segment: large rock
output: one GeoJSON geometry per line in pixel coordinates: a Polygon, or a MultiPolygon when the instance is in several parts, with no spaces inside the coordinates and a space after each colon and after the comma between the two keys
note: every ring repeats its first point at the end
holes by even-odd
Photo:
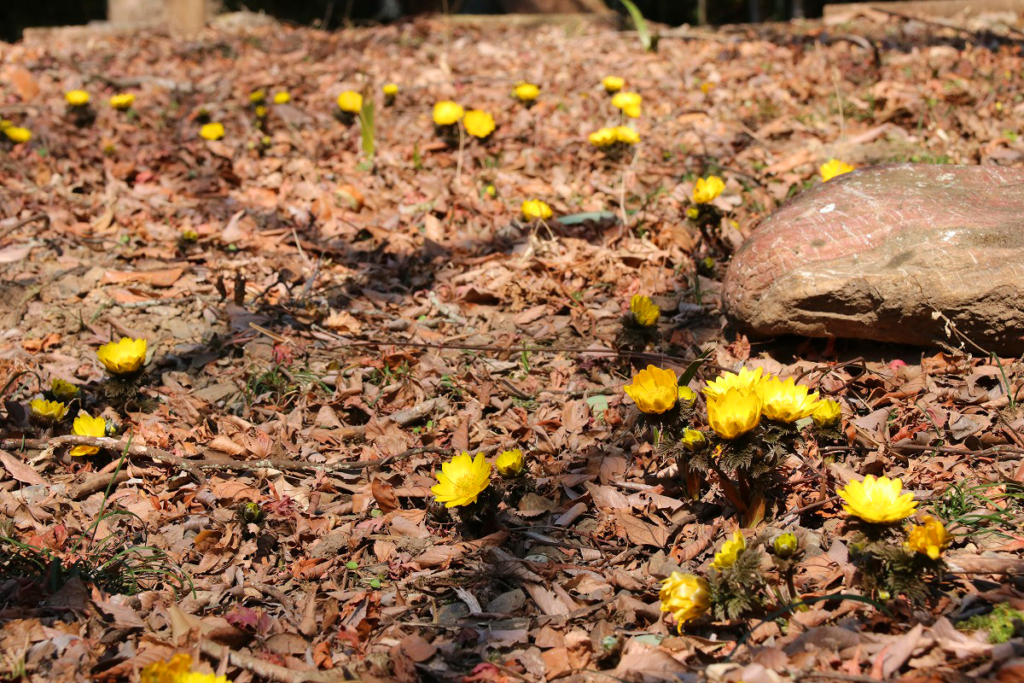
{"type": "Polygon", "coordinates": [[[947,324],[947,317],[959,331],[987,350],[1011,354],[1024,352],[1024,169],[906,164],[866,168],[834,179],[796,197],[763,222],[733,257],[724,286],[725,309],[739,329],[761,337],[782,334],[847,337],[926,345],[960,343],[947,324]]]}

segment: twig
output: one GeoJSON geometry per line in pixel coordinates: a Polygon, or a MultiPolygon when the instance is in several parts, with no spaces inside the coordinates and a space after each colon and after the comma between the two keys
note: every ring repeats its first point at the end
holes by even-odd
{"type": "Polygon", "coordinates": [[[331,683],[358,680],[348,678],[343,669],[323,671],[296,671],[244,653],[233,650],[226,646],[205,638],[198,641],[199,648],[203,654],[217,661],[226,658],[229,664],[246,670],[262,678],[283,683],[331,683]]]}
{"type": "Polygon", "coordinates": [[[39,220],[44,220],[45,224],[44,229],[49,227],[51,221],[47,213],[40,212],[19,221],[10,226],[6,226],[0,234],[0,240],[4,239],[11,233],[29,223],[39,220]]]}

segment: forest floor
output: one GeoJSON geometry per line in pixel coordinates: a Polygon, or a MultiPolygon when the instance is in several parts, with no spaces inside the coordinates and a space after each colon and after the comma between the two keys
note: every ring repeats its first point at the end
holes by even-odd
{"type": "MultiPolygon", "coordinates": [[[[667,34],[654,53],[643,52],[636,35],[593,26],[473,27],[434,19],[332,33],[276,25],[212,28],[194,41],[81,33],[0,47],[0,116],[33,135],[17,146],[0,135],[1,384],[4,388],[0,485],[0,677],[30,681],[137,680],[141,668],[182,651],[234,681],[658,679],[744,680],[1023,680],[1024,647],[1007,608],[1023,609],[1024,417],[1015,398],[1024,374],[1016,360],[852,341],[750,340],[730,330],[720,308],[721,281],[731,251],[782,201],[819,182],[818,165],[836,157],[857,166],[896,161],[1018,165],[1024,162],[1024,62],[1010,37],[877,16],[830,29],[813,22],[667,34]],[[704,476],[692,501],[671,457],[651,443],[622,387],[647,363],[681,372],[710,348],[690,387],[743,365],[794,378],[842,404],[843,422],[831,446],[798,437],[755,515],[740,514],[715,475],[704,476]],[[954,537],[917,603],[865,589],[837,489],[862,474],[895,476],[954,537]],[[677,628],[659,607],[659,582],[676,570],[707,576],[713,556],[740,525],[750,548],[789,530],[801,540],[790,583],[735,620],[709,614],[677,628]],[[495,505],[485,525],[432,501],[439,466],[461,450],[491,458],[512,447],[526,453],[525,489],[495,505]],[[620,121],[600,82],[612,74],[643,97],[638,144],[614,159],[587,143],[590,132],[620,121]],[[443,142],[430,121],[434,102],[448,99],[493,113],[498,129],[485,141],[443,142]],[[148,340],[148,362],[136,393],[112,386],[95,354],[100,345],[123,336],[148,340]],[[634,294],[650,295],[661,308],[660,340],[638,356],[615,351],[622,317],[634,294]],[[716,240],[708,240],[687,216],[694,181],[711,173],[724,178],[716,240]],[[60,441],[78,410],[109,419],[113,447],[78,458],[60,441]],[[26,408],[56,377],[81,388],[70,415],[56,426],[33,423],[26,408]],[[373,100],[373,154],[366,126],[337,120],[335,99],[347,89],[373,100]],[[88,90],[96,121],[73,121],[64,92],[88,90]],[[249,97],[259,89],[292,95],[259,122],[249,97]],[[529,198],[549,203],[554,219],[527,223],[519,208],[529,198]],[[528,108],[510,95],[520,80],[540,85],[540,98],[528,108]],[[204,113],[226,128],[217,142],[198,136],[204,113]],[[137,95],[128,113],[106,105],[116,91],[137,95]],[[394,106],[386,106],[380,88],[391,81],[400,87],[394,106]]],[[[783,572],[765,557],[762,569],[770,584],[783,572]]]]}

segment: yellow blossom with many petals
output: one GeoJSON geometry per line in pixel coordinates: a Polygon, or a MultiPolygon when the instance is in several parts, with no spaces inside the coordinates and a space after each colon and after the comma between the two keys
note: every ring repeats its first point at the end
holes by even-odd
{"type": "Polygon", "coordinates": [[[619,76],[609,75],[602,80],[602,84],[605,90],[610,93],[617,93],[625,86],[625,79],[619,76]]]}
{"type": "Polygon", "coordinates": [[[191,656],[183,653],[173,655],[169,660],[155,662],[146,666],[140,673],[140,683],[232,683],[224,676],[218,676],[214,674],[191,671],[193,661],[191,656]]]}
{"type": "Polygon", "coordinates": [[[776,537],[773,543],[773,551],[780,559],[788,559],[794,555],[799,548],[799,542],[795,534],[791,533],[785,533],[776,537]]]}
{"type": "Polygon", "coordinates": [[[495,467],[501,476],[510,478],[517,476],[525,470],[525,460],[521,449],[515,449],[503,451],[495,460],[495,467]]]}
{"type": "Polygon", "coordinates": [[[65,99],[68,104],[74,107],[83,107],[88,104],[90,97],[89,93],[83,90],[78,89],[69,91],[65,95],[65,99]]]}
{"type": "Polygon", "coordinates": [[[281,105],[290,103],[291,99],[292,99],[290,93],[287,91],[280,91],[274,94],[273,99],[274,104],[281,105]]]}
{"type": "Polygon", "coordinates": [[[337,99],[337,106],[341,111],[346,113],[357,114],[361,112],[363,104],[363,95],[354,91],[345,91],[340,94],[337,99]]]}
{"type": "Polygon", "coordinates": [[[725,439],[734,439],[754,429],[759,423],[761,415],[761,398],[755,391],[736,388],[729,390],[721,396],[713,399],[709,398],[707,405],[708,419],[709,424],[718,436],[725,439]]]}
{"type": "Polygon", "coordinates": [[[382,89],[385,96],[390,97],[394,97],[398,94],[399,90],[399,86],[395,83],[389,83],[384,85],[382,89]]]}
{"type": "Polygon", "coordinates": [[[836,401],[829,399],[822,399],[816,404],[811,416],[818,427],[834,427],[840,422],[842,414],[840,404],[836,401]]]}
{"type": "Polygon", "coordinates": [[[225,129],[222,123],[216,122],[212,122],[203,125],[200,130],[200,136],[204,139],[212,141],[220,140],[225,135],[225,129]]]}
{"type": "Polygon", "coordinates": [[[608,147],[614,144],[618,141],[618,137],[616,129],[606,127],[589,134],[588,139],[591,144],[597,147],[608,147]]]}
{"type": "Polygon", "coordinates": [[[462,106],[452,101],[441,101],[434,104],[433,115],[433,122],[438,126],[448,126],[456,123],[464,116],[464,110],[462,106]]]}
{"type": "MultiPolygon", "coordinates": [[[[92,437],[104,437],[106,434],[106,422],[104,418],[100,417],[92,418],[86,412],[82,412],[74,419],[72,430],[73,434],[92,437]]],[[[100,451],[99,447],[84,445],[77,445],[70,452],[70,456],[85,456],[94,454],[100,451]]]]}
{"type": "Polygon", "coordinates": [[[657,325],[660,317],[660,309],[648,296],[636,294],[632,297],[630,303],[630,310],[638,324],[645,327],[649,327],[657,325]]]}
{"type": "Polygon", "coordinates": [[[676,373],[670,369],[662,369],[649,364],[646,369],[639,371],[634,377],[631,384],[625,386],[624,391],[634,402],[641,411],[648,414],[662,414],[674,407],[678,399],[678,383],[676,373]]]}
{"type": "Polygon", "coordinates": [[[685,404],[686,408],[692,407],[695,402],[697,397],[695,392],[687,386],[679,386],[677,394],[680,404],[685,404]]]}
{"type": "Polygon", "coordinates": [[[68,406],[61,402],[42,399],[34,399],[29,403],[30,413],[32,417],[42,422],[56,422],[64,418],[68,410],[68,406]]]}
{"type": "Polygon", "coordinates": [[[762,377],[763,368],[752,369],[743,366],[739,373],[725,372],[714,380],[707,383],[703,391],[709,400],[721,397],[729,390],[736,388],[753,391],[760,394],[761,384],[769,377],[762,377]]]}
{"type": "Polygon", "coordinates": [[[891,524],[905,519],[913,514],[917,506],[912,493],[901,494],[903,482],[899,479],[891,479],[884,476],[877,478],[873,475],[867,475],[863,481],[852,481],[836,493],[845,501],[844,510],[847,514],[857,517],[869,523],[882,524],[891,524]]]}
{"type": "Polygon", "coordinates": [[[612,105],[620,110],[627,116],[631,118],[639,118],[641,114],[642,97],[638,93],[632,92],[618,92],[612,99],[612,105]]]}
{"type": "Polygon", "coordinates": [[[100,347],[97,352],[98,359],[112,375],[128,375],[136,372],[141,368],[145,361],[147,350],[147,340],[143,338],[139,339],[123,338],[117,342],[110,342],[100,347]]]}
{"type": "Polygon", "coordinates": [[[731,539],[726,541],[719,552],[714,557],[712,566],[719,571],[730,567],[735,563],[738,558],[740,553],[746,549],[746,543],[743,534],[739,531],[735,531],[731,539]]]}
{"type": "Polygon", "coordinates": [[[788,378],[783,382],[774,376],[761,382],[762,412],[766,418],[786,423],[792,423],[812,414],[817,406],[818,400],[818,393],[809,393],[809,388],[803,385],[796,385],[793,378],[788,378]]]}
{"type": "Polygon", "coordinates": [[[551,218],[553,214],[552,210],[548,204],[538,199],[534,199],[524,201],[521,206],[521,212],[524,218],[529,221],[538,220],[546,220],[551,218]]]}
{"type": "Polygon", "coordinates": [[[62,379],[54,378],[51,383],[50,393],[60,402],[68,403],[76,397],[79,392],[79,388],[73,384],[62,379]]]}
{"type": "Polygon", "coordinates": [[[691,452],[698,452],[702,450],[706,447],[707,440],[702,432],[688,427],[684,432],[681,440],[684,447],[691,452]]]}
{"type": "Polygon", "coordinates": [[[540,92],[540,88],[534,84],[524,82],[518,84],[513,91],[516,98],[525,103],[534,102],[539,96],[540,92]]]}
{"type": "Polygon", "coordinates": [[[136,98],[134,94],[130,93],[121,93],[110,96],[109,103],[112,108],[119,111],[125,111],[131,108],[134,103],[136,98]]]}
{"type": "Polygon", "coordinates": [[[671,613],[677,622],[677,629],[681,632],[683,624],[699,618],[707,612],[711,605],[710,588],[706,580],[693,574],[683,574],[679,572],[673,572],[670,576],[662,581],[662,586],[659,593],[661,611],[671,613]]]}
{"type": "Polygon", "coordinates": [[[724,191],[725,187],[724,181],[719,176],[711,175],[707,179],[699,178],[695,183],[692,194],[692,199],[695,204],[706,204],[711,202],[716,198],[724,191]]]}
{"type": "Polygon", "coordinates": [[[32,133],[28,128],[15,126],[8,126],[2,130],[7,137],[7,138],[17,144],[28,142],[32,137],[32,133]]]}
{"type": "Polygon", "coordinates": [[[925,515],[922,519],[922,525],[912,525],[908,533],[905,547],[918,553],[926,554],[931,560],[938,560],[943,552],[948,546],[952,538],[945,528],[941,521],[929,515],[925,515]]]}
{"type": "Polygon", "coordinates": [[[262,89],[257,89],[259,90],[252,91],[249,96],[250,103],[254,104],[258,104],[264,102],[266,98],[266,92],[262,89]]]}
{"type": "Polygon", "coordinates": [[[639,144],[640,140],[640,136],[636,131],[628,126],[619,126],[613,129],[616,137],[616,141],[629,145],[639,144]]]}
{"type": "Polygon", "coordinates": [[[820,167],[819,171],[824,182],[826,182],[838,176],[846,174],[855,170],[856,168],[838,159],[831,159],[820,167]]]}
{"type": "Polygon", "coordinates": [[[489,485],[492,466],[485,459],[483,453],[477,453],[475,460],[465,451],[441,465],[442,472],[437,475],[438,483],[430,489],[435,495],[437,502],[444,503],[447,508],[469,505],[476,502],[478,497],[489,485]]]}
{"type": "Polygon", "coordinates": [[[466,131],[470,135],[482,139],[490,135],[495,129],[495,122],[492,115],[488,112],[477,110],[471,110],[465,113],[463,121],[466,131]]]}

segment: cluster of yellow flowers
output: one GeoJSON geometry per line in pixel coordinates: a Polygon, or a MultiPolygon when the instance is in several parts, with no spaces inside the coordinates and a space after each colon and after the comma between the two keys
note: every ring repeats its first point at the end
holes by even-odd
{"type": "Polygon", "coordinates": [[[639,134],[633,129],[627,126],[601,128],[588,136],[590,143],[595,146],[601,148],[611,147],[617,143],[622,143],[626,145],[634,145],[640,142],[639,134]]]}
{"type": "Polygon", "coordinates": [[[224,676],[217,676],[211,673],[192,672],[193,659],[189,654],[180,653],[174,655],[168,660],[159,661],[148,665],[140,673],[140,683],[232,683],[224,676]]]}
{"type": "MultiPolygon", "coordinates": [[[[749,432],[759,425],[762,416],[782,423],[793,423],[810,415],[819,426],[835,426],[841,415],[839,404],[829,399],[821,400],[805,386],[796,384],[792,378],[783,381],[773,376],[762,376],[763,369],[750,370],[744,366],[738,374],[729,372],[707,383],[703,391],[707,399],[708,424],[720,438],[731,440],[749,432]]],[[[674,407],[680,391],[687,388],[678,388],[676,372],[651,365],[637,374],[631,384],[625,386],[625,391],[643,413],[662,414],[674,407]]]]}
{"type": "MultiPolygon", "coordinates": [[[[852,481],[836,492],[845,503],[844,512],[871,524],[890,525],[900,523],[915,513],[917,506],[912,493],[902,493],[903,484],[899,478],[891,479],[885,476],[866,475],[863,481],[852,481]]],[[[908,531],[905,545],[908,549],[927,555],[933,560],[937,560],[950,543],[951,537],[941,522],[933,517],[925,515],[920,525],[912,525],[908,531]]]]}
{"type": "Polygon", "coordinates": [[[638,93],[632,92],[619,92],[612,97],[612,105],[621,111],[629,118],[639,118],[641,114],[642,97],[638,93]]]}
{"type": "MultiPolygon", "coordinates": [[[[444,503],[447,508],[465,506],[475,503],[480,494],[490,485],[492,466],[479,452],[474,459],[465,451],[441,465],[441,472],[437,476],[438,483],[431,488],[438,503],[444,503]]],[[[494,467],[502,477],[514,478],[525,472],[525,458],[520,448],[502,452],[495,460],[494,467]]]]}
{"type": "MultiPolygon", "coordinates": [[[[124,338],[117,342],[111,342],[100,347],[97,352],[98,359],[110,374],[118,377],[129,378],[139,372],[145,361],[147,350],[147,340],[124,338]]],[[[29,404],[30,415],[37,421],[46,424],[51,424],[61,421],[66,417],[71,402],[77,398],[79,393],[78,387],[62,379],[53,379],[49,393],[55,400],[49,400],[42,398],[33,399],[29,404]]],[[[79,436],[102,437],[106,435],[107,423],[103,417],[92,417],[82,410],[72,424],[72,433],[79,436]]],[[[70,456],[85,456],[100,452],[97,446],[79,445],[72,448],[70,456]]]]}

